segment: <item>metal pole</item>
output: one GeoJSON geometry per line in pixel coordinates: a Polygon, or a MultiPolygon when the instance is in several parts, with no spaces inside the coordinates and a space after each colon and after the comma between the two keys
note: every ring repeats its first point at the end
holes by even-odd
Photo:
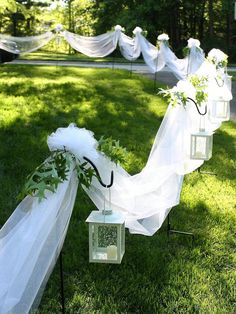
{"type": "Polygon", "coordinates": [[[112,63],[112,70],[114,70],[115,66],[115,58],[113,54],[112,63]]]}
{"type": "Polygon", "coordinates": [[[157,72],[155,72],[154,77],[154,92],[156,92],[156,88],[157,78],[157,72]]]}
{"type": "Polygon", "coordinates": [[[191,236],[192,240],[192,244],[194,240],[194,234],[190,232],[181,231],[177,230],[171,229],[170,216],[170,214],[168,214],[167,219],[167,230],[168,240],[171,233],[179,234],[187,236],[191,236]]]}
{"type": "Polygon", "coordinates": [[[65,314],[65,306],[64,289],[64,285],[63,270],[62,253],[61,251],[59,256],[60,272],[60,280],[61,296],[61,306],[62,314],[65,314]]]}
{"type": "Polygon", "coordinates": [[[170,214],[168,214],[167,219],[167,235],[169,239],[170,231],[170,214]]]}

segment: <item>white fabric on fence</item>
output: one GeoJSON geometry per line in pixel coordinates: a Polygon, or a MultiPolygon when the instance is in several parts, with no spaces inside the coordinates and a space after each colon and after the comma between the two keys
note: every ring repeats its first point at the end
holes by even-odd
{"type": "Polygon", "coordinates": [[[24,199],[15,210],[12,215],[0,231],[0,313],[3,314],[9,313],[14,314],[19,314],[27,313],[33,308],[37,308],[46,283],[55,264],[63,244],[66,234],[72,211],[77,190],[77,177],[75,173],[71,172],[67,181],[59,185],[57,192],[54,194],[48,193],[47,199],[39,203],[37,198],[29,196],[24,199]]]}
{"type": "Polygon", "coordinates": [[[11,36],[0,34],[0,49],[2,49],[14,54],[19,54],[32,52],[39,49],[45,45],[56,36],[51,32],[47,32],[45,33],[37,36],[19,37],[11,36]]]}
{"type": "Polygon", "coordinates": [[[115,30],[115,31],[92,37],[81,36],[67,31],[64,31],[62,34],[68,43],[76,50],[90,57],[104,57],[110,54],[116,49],[118,40],[120,35],[120,30],[115,30]]]}
{"type": "Polygon", "coordinates": [[[148,67],[151,73],[154,73],[159,71],[163,69],[165,65],[164,57],[157,48],[148,41],[141,33],[141,31],[136,31],[135,33],[135,37],[137,41],[144,60],[148,67]]]}
{"type": "MultiPolygon", "coordinates": [[[[160,228],[172,207],[178,204],[184,175],[196,169],[202,165],[203,161],[190,159],[190,134],[198,130],[200,123],[200,118],[193,103],[189,101],[186,107],[180,106],[173,107],[169,106],[157,134],[146,165],[142,171],[131,177],[123,168],[112,163],[102,154],[96,150],[97,143],[91,132],[72,125],[66,128],[60,128],[48,138],[48,145],[51,150],[66,148],[82,160],[84,156],[89,157],[97,166],[104,182],[110,182],[110,171],[114,171],[114,183],[111,189],[111,205],[114,210],[121,211],[125,216],[125,223],[130,232],[151,236],[160,228]]],[[[36,198],[29,196],[22,201],[0,231],[0,314],[13,313],[27,313],[39,303],[42,292],[55,263],[64,241],[75,199],[77,188],[77,179],[75,173],[71,171],[67,181],[60,185],[54,194],[48,192],[47,199],[39,203],[36,198]]],[[[215,79],[217,72],[209,71],[212,67],[209,63],[204,63],[197,72],[203,75],[210,74],[209,93],[211,102],[214,97],[217,89],[217,96],[227,100],[232,99],[227,78],[223,77],[227,83],[220,88],[215,79]]],[[[99,209],[103,209],[104,203],[104,197],[109,202],[108,191],[99,184],[96,178],[93,178],[91,188],[85,190],[91,199],[99,209]]],[[[206,131],[213,131],[221,125],[219,121],[212,122],[207,114],[204,119],[206,131]]],[[[104,40],[104,47],[112,47],[110,39],[104,40]]],[[[187,85],[188,97],[194,97],[187,85]]],[[[141,46],[148,43],[138,34],[141,38],[141,46]]],[[[188,84],[187,82],[179,82],[178,84],[188,84]]]]}
{"type": "Polygon", "coordinates": [[[140,50],[140,46],[137,40],[137,37],[132,38],[121,32],[120,35],[118,44],[119,44],[120,51],[124,58],[130,61],[134,61],[135,60],[139,57],[141,52],[140,50]]]}
{"type": "MultiPolygon", "coordinates": [[[[160,50],[149,42],[142,34],[142,29],[138,27],[135,28],[133,32],[135,36],[132,38],[124,34],[121,26],[116,25],[115,30],[96,36],[90,37],[78,35],[64,30],[61,28],[57,30],[57,35],[61,34],[64,38],[74,49],[87,56],[92,57],[104,57],[110,54],[119,46],[121,53],[127,60],[134,61],[142,54],[143,58],[151,73],[155,73],[161,71],[165,65],[171,70],[178,79],[185,79],[188,74],[196,72],[204,60],[204,54],[200,47],[195,47],[196,40],[192,40],[192,44],[190,47],[190,52],[189,56],[183,59],[178,59],[165,42],[160,42],[160,50]]],[[[9,36],[0,34],[0,49],[16,54],[28,53],[37,50],[45,45],[56,36],[53,32],[48,32],[38,36],[20,37],[9,36]]]]}
{"type": "MultiPolygon", "coordinates": [[[[186,107],[178,106],[174,108],[169,106],[156,137],[146,166],[139,174],[131,176],[122,168],[109,161],[105,156],[96,150],[97,143],[91,132],[84,129],[80,129],[73,125],[66,128],[60,128],[48,138],[48,145],[51,150],[66,148],[82,160],[83,156],[87,156],[96,164],[104,182],[110,182],[110,170],[114,171],[114,183],[111,189],[111,205],[113,209],[121,211],[125,216],[125,222],[131,233],[137,233],[151,236],[160,228],[171,208],[178,204],[184,175],[198,168],[204,161],[189,159],[189,150],[190,134],[198,129],[200,118],[193,104],[190,100],[186,107]]],[[[47,198],[40,203],[35,198],[28,196],[17,208],[1,230],[0,235],[0,314],[13,313],[26,313],[33,307],[37,307],[44,287],[57,258],[65,237],[75,198],[77,187],[77,180],[74,173],[70,174],[68,181],[62,183],[54,194],[48,193],[47,198]]],[[[103,210],[104,198],[108,201],[108,191],[101,186],[94,177],[90,190],[84,189],[98,208],[103,210]]],[[[212,131],[220,125],[213,124],[206,116],[206,127],[212,131]]]]}
{"type": "Polygon", "coordinates": [[[186,57],[182,59],[178,59],[171,49],[169,47],[165,41],[161,41],[160,44],[160,54],[164,60],[165,64],[174,74],[177,78],[177,79],[181,80],[186,79],[189,74],[193,74],[196,73],[201,66],[205,60],[205,56],[203,50],[199,47],[195,46],[195,42],[197,41],[192,39],[192,45],[188,47],[189,49],[189,53],[186,57]]]}

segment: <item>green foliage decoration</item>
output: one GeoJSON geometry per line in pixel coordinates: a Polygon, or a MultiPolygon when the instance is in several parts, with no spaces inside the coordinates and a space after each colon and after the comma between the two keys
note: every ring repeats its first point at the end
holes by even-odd
{"type": "Polygon", "coordinates": [[[108,156],[111,161],[113,161],[116,165],[119,161],[119,163],[125,163],[127,152],[126,148],[125,148],[121,146],[120,145],[119,141],[113,139],[112,137],[106,138],[103,136],[99,139],[98,144],[98,150],[102,152],[104,155],[108,156]]]}
{"type": "Polygon", "coordinates": [[[27,181],[17,199],[21,199],[27,195],[32,195],[39,198],[39,202],[40,201],[45,198],[46,198],[45,194],[47,190],[54,193],[57,188],[59,183],[61,183],[66,180],[71,165],[75,160],[75,156],[72,154],[66,151],[57,150],[52,152],[48,158],[34,170],[31,174],[27,176],[27,181]]]}
{"type": "MultiPolygon", "coordinates": [[[[160,94],[167,98],[168,103],[173,106],[179,105],[183,105],[185,107],[189,98],[187,87],[183,88],[183,84],[176,84],[178,85],[170,89],[164,89],[160,88],[159,90],[160,90],[158,94],[160,94]]],[[[194,88],[195,92],[195,100],[199,106],[200,106],[206,102],[208,97],[207,89],[208,83],[208,76],[190,75],[188,79],[189,88],[194,88]]]]}
{"type": "MultiPolygon", "coordinates": [[[[189,56],[190,52],[191,49],[187,46],[183,48],[182,53],[183,51],[183,56],[185,57],[189,56]]],[[[201,49],[199,47],[195,46],[195,49],[199,51],[200,53],[201,51],[201,49]]]]}
{"type": "Polygon", "coordinates": [[[208,78],[207,76],[191,75],[190,74],[189,79],[190,83],[193,85],[196,91],[195,97],[197,104],[201,106],[201,105],[207,101],[208,97],[207,88],[208,82],[208,78]]]}
{"type": "Polygon", "coordinates": [[[163,89],[161,88],[160,87],[158,95],[159,94],[163,95],[163,97],[167,98],[168,103],[174,107],[178,105],[182,105],[185,107],[187,103],[188,99],[188,97],[185,92],[179,90],[177,89],[179,88],[175,87],[171,89],[163,89]]]}
{"type": "MultiPolygon", "coordinates": [[[[68,151],[64,150],[57,150],[52,152],[48,158],[34,170],[31,174],[27,176],[27,180],[21,192],[18,197],[19,200],[23,199],[25,196],[30,195],[37,197],[41,201],[46,198],[46,191],[56,192],[58,185],[67,179],[69,173],[72,166],[76,170],[79,181],[79,183],[87,188],[89,188],[91,184],[92,178],[97,176],[95,171],[87,161],[81,162],[75,155],[68,151]]],[[[111,138],[105,138],[102,136],[98,142],[98,150],[104,154],[112,161],[116,163],[125,161],[126,149],[120,146],[118,141],[111,138]]]]}

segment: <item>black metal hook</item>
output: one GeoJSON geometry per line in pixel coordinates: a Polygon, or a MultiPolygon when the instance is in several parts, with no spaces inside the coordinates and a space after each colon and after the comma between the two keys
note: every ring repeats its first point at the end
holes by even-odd
{"type": "Polygon", "coordinates": [[[112,169],[111,173],[111,177],[110,182],[107,186],[102,180],[100,174],[97,168],[93,162],[88,158],[87,157],[83,157],[84,159],[85,160],[93,167],[95,171],[99,182],[102,186],[106,188],[110,188],[113,184],[114,178],[114,173],[112,169]]]}
{"type": "Polygon", "coordinates": [[[207,111],[207,107],[205,104],[205,112],[203,113],[201,113],[197,104],[196,101],[189,97],[186,98],[190,100],[195,104],[197,110],[199,114],[203,116],[206,115],[207,111]]]}
{"type": "Polygon", "coordinates": [[[223,87],[224,85],[224,81],[225,80],[221,79],[222,81],[222,85],[220,85],[217,78],[215,76],[215,80],[217,84],[219,87],[223,87]]]}

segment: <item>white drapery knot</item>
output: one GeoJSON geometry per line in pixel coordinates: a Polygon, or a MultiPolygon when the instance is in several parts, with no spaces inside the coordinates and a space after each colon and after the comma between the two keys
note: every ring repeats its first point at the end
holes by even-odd
{"type": "Polygon", "coordinates": [[[118,25],[117,24],[114,28],[115,31],[123,31],[124,33],[125,30],[122,26],[118,25]]]}
{"type": "Polygon", "coordinates": [[[164,33],[162,34],[161,34],[157,37],[158,41],[168,41],[169,39],[169,38],[168,34],[164,33]]]}
{"type": "Polygon", "coordinates": [[[188,40],[188,48],[197,47],[199,48],[200,46],[200,41],[196,39],[192,38],[191,38],[189,39],[188,40]]]}
{"type": "Polygon", "coordinates": [[[64,26],[63,28],[62,24],[57,24],[54,30],[55,30],[56,33],[59,33],[63,31],[64,30],[64,26]]]}
{"type": "Polygon", "coordinates": [[[47,143],[50,151],[61,150],[65,149],[72,153],[81,161],[84,155],[94,161],[98,158],[98,154],[97,149],[98,143],[94,137],[94,133],[84,128],[78,128],[73,122],[66,128],[58,128],[56,132],[48,136],[47,143]]]}
{"type": "Polygon", "coordinates": [[[208,54],[208,58],[212,60],[215,60],[215,62],[220,63],[218,62],[226,61],[228,57],[228,56],[219,49],[215,49],[215,48],[211,50],[208,54]]]}
{"type": "Polygon", "coordinates": [[[133,30],[133,34],[136,35],[139,33],[140,34],[141,34],[143,30],[141,29],[143,28],[137,27],[133,30]]]}
{"type": "Polygon", "coordinates": [[[196,91],[194,87],[191,82],[184,80],[180,80],[174,88],[176,87],[176,90],[183,93],[188,97],[195,99],[196,91]]]}

